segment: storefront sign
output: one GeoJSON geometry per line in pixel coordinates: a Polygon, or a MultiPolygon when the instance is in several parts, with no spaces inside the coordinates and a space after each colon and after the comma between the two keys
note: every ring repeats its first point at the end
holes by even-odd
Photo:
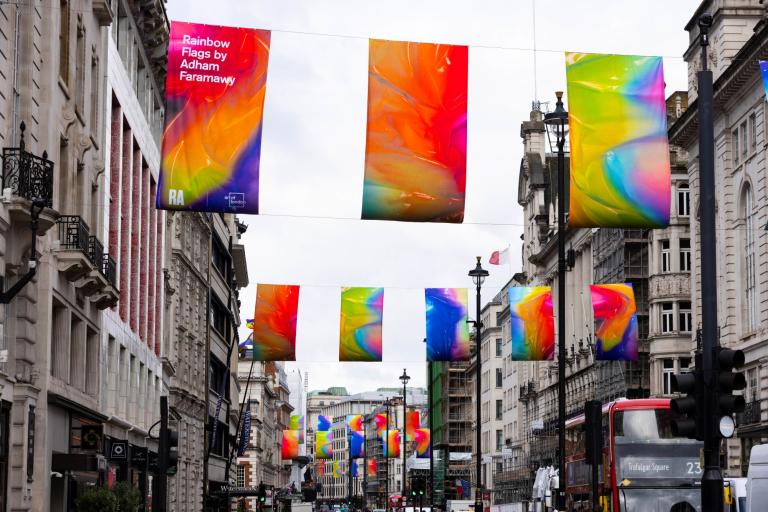
{"type": "Polygon", "coordinates": [[[131,445],[130,463],[132,467],[143,470],[146,470],[148,461],[148,451],[146,447],[142,447],[131,445]]]}
{"type": "Polygon", "coordinates": [[[103,425],[83,425],[81,428],[81,449],[86,450],[98,450],[103,436],[103,425]]]}
{"type": "Polygon", "coordinates": [[[112,440],[110,444],[109,460],[128,460],[128,442],[123,440],[112,440]]]}

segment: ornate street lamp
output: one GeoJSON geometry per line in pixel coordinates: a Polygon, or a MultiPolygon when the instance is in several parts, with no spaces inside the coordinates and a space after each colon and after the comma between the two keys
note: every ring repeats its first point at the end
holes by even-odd
{"type": "Polygon", "coordinates": [[[480,355],[482,333],[481,310],[481,288],[489,272],[482,268],[480,261],[482,257],[478,256],[475,268],[471,269],[468,274],[471,278],[476,287],[476,318],[475,322],[476,332],[476,400],[476,477],[475,512],[483,512],[482,493],[483,487],[481,473],[481,353],[480,355]]]}
{"type": "Polygon", "coordinates": [[[565,510],[565,495],[564,491],[565,467],[565,427],[566,405],[565,397],[566,387],[565,369],[566,359],[565,336],[565,275],[566,271],[565,240],[566,226],[565,213],[566,189],[564,164],[565,160],[565,147],[568,122],[568,113],[564,108],[562,100],[563,91],[556,91],[557,101],[555,111],[545,114],[544,121],[549,135],[554,138],[557,148],[557,163],[558,169],[557,186],[558,270],[558,305],[557,309],[558,329],[558,476],[558,485],[556,505],[557,510],[565,510]]]}
{"type": "Polygon", "coordinates": [[[398,379],[403,383],[403,430],[401,433],[401,448],[403,453],[402,486],[402,499],[406,500],[406,479],[407,475],[406,466],[406,428],[407,423],[406,396],[406,384],[410,381],[410,376],[408,376],[405,367],[403,373],[398,379]]]}

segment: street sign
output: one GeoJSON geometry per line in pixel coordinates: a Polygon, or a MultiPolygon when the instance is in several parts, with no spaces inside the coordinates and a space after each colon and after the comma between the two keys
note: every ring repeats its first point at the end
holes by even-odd
{"type": "Polygon", "coordinates": [[[110,444],[109,460],[128,460],[128,442],[124,440],[112,440],[110,444]]]}
{"type": "Polygon", "coordinates": [[[146,469],[148,461],[148,450],[146,447],[142,447],[131,445],[130,448],[130,463],[132,467],[140,469],[146,469]]]}

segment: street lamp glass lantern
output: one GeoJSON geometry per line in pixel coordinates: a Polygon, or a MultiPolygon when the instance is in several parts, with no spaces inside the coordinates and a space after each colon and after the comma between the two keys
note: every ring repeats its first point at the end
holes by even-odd
{"type": "Polygon", "coordinates": [[[480,287],[484,283],[485,279],[489,274],[488,270],[483,269],[481,265],[481,256],[476,256],[477,260],[476,267],[469,271],[468,275],[471,277],[476,287],[480,287]]]}
{"type": "Polygon", "coordinates": [[[562,140],[564,145],[564,151],[569,153],[568,144],[569,140],[568,121],[568,113],[565,109],[562,100],[563,92],[559,91],[555,92],[557,100],[555,110],[544,115],[544,122],[547,132],[547,136],[551,152],[556,154],[558,142],[562,140]]]}
{"type": "Polygon", "coordinates": [[[401,382],[405,385],[409,382],[410,378],[411,377],[407,375],[406,370],[407,369],[404,369],[403,374],[399,378],[401,382]]]}

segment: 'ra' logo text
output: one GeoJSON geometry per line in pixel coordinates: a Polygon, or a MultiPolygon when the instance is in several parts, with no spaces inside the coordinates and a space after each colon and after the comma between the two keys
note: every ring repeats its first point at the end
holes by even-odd
{"type": "Polygon", "coordinates": [[[168,202],[170,206],[184,206],[184,190],[170,189],[169,191],[168,202]]]}

